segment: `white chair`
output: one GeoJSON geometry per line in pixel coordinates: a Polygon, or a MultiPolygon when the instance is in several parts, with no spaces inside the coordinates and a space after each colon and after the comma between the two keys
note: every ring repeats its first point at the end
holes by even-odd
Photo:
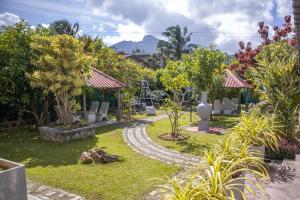
{"type": "Polygon", "coordinates": [[[96,114],[99,106],[99,102],[93,102],[95,101],[91,102],[91,105],[89,111],[87,112],[88,120],[89,123],[92,123],[96,121],[96,114]]]}
{"type": "Polygon", "coordinates": [[[213,114],[220,114],[221,112],[221,100],[219,99],[215,99],[214,102],[214,107],[213,114]]]}
{"type": "Polygon", "coordinates": [[[239,103],[238,98],[232,98],[231,101],[232,99],[233,108],[234,106],[234,110],[237,114],[239,111],[238,112],[239,103]]]}
{"type": "Polygon", "coordinates": [[[98,113],[96,115],[96,121],[98,122],[100,122],[104,119],[109,120],[108,116],[107,115],[109,107],[109,102],[103,102],[102,101],[101,106],[98,113]]]}
{"type": "Polygon", "coordinates": [[[231,115],[233,113],[234,109],[231,99],[230,101],[229,98],[223,98],[222,105],[222,109],[224,114],[228,114],[231,115]]]}

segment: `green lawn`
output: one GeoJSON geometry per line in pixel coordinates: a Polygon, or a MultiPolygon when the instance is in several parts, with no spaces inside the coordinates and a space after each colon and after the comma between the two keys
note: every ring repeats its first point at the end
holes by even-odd
{"type": "MultiPolygon", "coordinates": [[[[203,132],[199,133],[194,133],[186,131],[184,128],[181,128],[181,133],[186,134],[189,138],[183,141],[166,141],[159,138],[158,136],[165,133],[170,133],[171,128],[170,126],[169,119],[165,119],[153,123],[146,128],[148,134],[151,139],[156,143],[171,149],[186,153],[197,155],[203,155],[203,150],[212,148],[219,140],[224,140],[230,132],[227,132],[223,135],[219,135],[208,133],[203,132]]],[[[224,128],[228,129],[234,126],[239,120],[239,116],[225,116],[219,115],[221,116],[214,116],[214,120],[210,121],[210,125],[224,128]]],[[[190,120],[190,113],[185,113],[180,119],[180,126],[182,127],[188,125],[190,120]]],[[[197,126],[198,117],[194,111],[192,117],[192,123],[197,126]]]]}
{"type": "Polygon", "coordinates": [[[139,119],[150,118],[155,117],[159,115],[165,114],[165,111],[162,109],[156,109],[156,115],[147,115],[145,111],[141,112],[137,112],[131,116],[135,119],[139,119]]]}
{"type": "Polygon", "coordinates": [[[162,182],[151,178],[162,178],[173,174],[178,171],[178,167],[167,165],[160,162],[143,156],[131,150],[123,140],[122,132],[123,126],[115,127],[109,126],[98,129],[96,137],[84,140],[61,144],[47,142],[40,140],[37,131],[20,131],[0,133],[0,157],[25,164],[27,176],[32,180],[66,190],[86,197],[89,199],[141,199],[144,193],[149,192],[153,186],[162,182]],[[84,165],[79,163],[78,159],[81,152],[96,147],[100,147],[109,153],[116,154],[121,157],[121,161],[115,163],[104,165],[84,165]]]}

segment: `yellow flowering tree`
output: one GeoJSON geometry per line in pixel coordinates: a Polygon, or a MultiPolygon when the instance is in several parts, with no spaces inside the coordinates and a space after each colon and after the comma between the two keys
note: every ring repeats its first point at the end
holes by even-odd
{"type": "Polygon", "coordinates": [[[53,93],[64,125],[71,124],[73,119],[72,120],[71,110],[74,110],[78,107],[74,100],[74,96],[81,94],[81,90],[84,83],[84,78],[88,75],[90,67],[89,66],[89,58],[84,53],[83,48],[83,44],[73,37],[66,35],[45,36],[37,35],[32,38],[31,48],[33,49],[35,56],[32,62],[35,68],[33,72],[26,75],[30,79],[30,83],[33,88],[41,88],[45,94],[53,93]]]}
{"type": "Polygon", "coordinates": [[[167,114],[168,115],[172,130],[171,129],[171,134],[173,138],[179,137],[180,133],[179,134],[179,129],[178,121],[182,114],[181,112],[183,103],[191,98],[192,94],[191,85],[192,85],[189,80],[189,76],[187,68],[188,66],[181,61],[169,61],[164,69],[161,70],[161,75],[160,79],[166,90],[171,93],[171,97],[167,99],[166,105],[164,107],[167,114]]]}

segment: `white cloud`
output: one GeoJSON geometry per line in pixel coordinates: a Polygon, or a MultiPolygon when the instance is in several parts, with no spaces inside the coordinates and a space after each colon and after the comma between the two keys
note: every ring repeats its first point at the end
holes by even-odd
{"type": "Polygon", "coordinates": [[[48,24],[42,23],[41,25],[45,28],[49,28],[50,24],[48,24]]]}
{"type": "Polygon", "coordinates": [[[106,34],[110,32],[103,32],[105,33],[101,35],[101,33],[100,32],[100,37],[102,37],[106,44],[111,45],[123,40],[132,41],[138,41],[142,40],[144,35],[145,35],[145,31],[143,27],[141,26],[136,25],[135,23],[129,22],[128,23],[122,24],[118,24],[116,28],[116,32],[121,34],[106,34]]]}
{"type": "Polygon", "coordinates": [[[276,11],[279,16],[279,17],[283,17],[287,15],[291,15],[292,13],[292,1],[290,0],[275,0],[275,4],[276,2],[277,7],[276,11]]]}
{"type": "MultiPolygon", "coordinates": [[[[142,38],[143,33],[156,35],[157,36],[169,26],[178,24],[181,26],[187,26],[189,31],[195,32],[192,36],[192,42],[199,43],[206,46],[210,43],[215,43],[223,50],[233,53],[237,50],[239,40],[250,41],[254,44],[258,43],[260,40],[257,33],[257,25],[260,20],[271,26],[274,19],[272,12],[276,6],[276,12],[284,14],[290,9],[288,5],[292,0],[266,0],[262,1],[252,0],[235,0],[231,1],[225,0],[220,0],[216,1],[206,0],[198,1],[200,0],[145,0],[141,1],[135,0],[104,0],[100,1],[90,0],[88,4],[97,15],[106,16],[111,16],[111,18],[117,26],[114,30],[120,34],[108,35],[103,37],[104,41],[110,44],[123,40],[132,40],[136,41],[142,38]],[[128,32],[136,32],[134,34],[128,32]]],[[[105,26],[94,25],[93,29],[99,31],[106,31],[105,26]]]]}
{"type": "Polygon", "coordinates": [[[0,26],[5,25],[12,25],[20,21],[20,20],[19,16],[16,15],[12,13],[6,12],[1,14],[0,15],[0,26]]]}

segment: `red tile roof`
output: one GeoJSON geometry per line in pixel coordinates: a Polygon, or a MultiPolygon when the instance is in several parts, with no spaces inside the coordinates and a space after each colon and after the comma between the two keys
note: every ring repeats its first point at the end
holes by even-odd
{"type": "Polygon", "coordinates": [[[232,88],[252,88],[252,86],[251,85],[247,83],[248,82],[244,80],[240,77],[236,75],[228,69],[225,70],[226,75],[226,79],[224,85],[225,87],[232,88]]]}
{"type": "Polygon", "coordinates": [[[90,87],[105,89],[110,89],[123,88],[127,86],[123,83],[102,72],[94,68],[92,68],[92,76],[87,79],[86,80],[86,85],[90,87]]]}

